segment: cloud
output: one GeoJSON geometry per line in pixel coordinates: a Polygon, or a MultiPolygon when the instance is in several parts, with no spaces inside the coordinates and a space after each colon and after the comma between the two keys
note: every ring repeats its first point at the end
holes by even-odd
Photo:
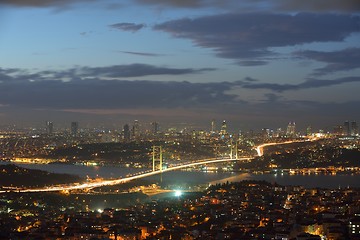
{"type": "Polygon", "coordinates": [[[266,89],[278,92],[282,92],[292,90],[310,89],[313,88],[327,87],[337,85],[354,82],[360,82],[360,77],[348,77],[346,78],[341,78],[333,80],[310,79],[298,84],[288,84],[266,83],[255,83],[243,82],[239,81],[238,84],[242,86],[243,88],[252,89],[266,89]]]}
{"type": "Polygon", "coordinates": [[[272,93],[268,93],[263,95],[266,97],[267,101],[268,102],[272,102],[270,103],[275,102],[276,102],[282,98],[282,97],[272,93]]]}
{"type": "Polygon", "coordinates": [[[320,12],[324,11],[345,12],[358,12],[360,9],[360,4],[358,0],[313,0],[309,1],[295,0],[243,0],[240,1],[236,0],[224,0],[220,1],[214,0],[138,0],[136,1],[143,4],[152,5],[156,5],[166,7],[189,8],[207,8],[211,7],[229,9],[241,11],[252,11],[256,10],[260,11],[264,11],[264,9],[273,10],[292,11],[290,12],[309,11],[320,12]]]}
{"type": "Polygon", "coordinates": [[[115,23],[117,24],[112,24],[108,26],[110,27],[119,30],[125,31],[136,32],[145,27],[147,26],[144,24],[127,23],[115,23]]]}
{"type": "MultiPolygon", "coordinates": [[[[0,0],[0,5],[5,5],[21,7],[63,7],[71,5],[75,3],[85,3],[90,1],[86,0],[0,0]]],[[[89,2],[94,2],[97,0],[92,0],[89,2]]]]}
{"type": "Polygon", "coordinates": [[[238,61],[238,64],[242,66],[249,66],[247,67],[253,66],[257,66],[266,65],[268,62],[264,60],[240,60],[242,61],[238,61]]]}
{"type": "Polygon", "coordinates": [[[92,31],[85,31],[83,32],[78,33],[81,34],[79,35],[86,37],[84,36],[88,36],[94,32],[92,31]]]}
{"type": "Polygon", "coordinates": [[[337,11],[352,12],[356,12],[360,10],[360,2],[357,0],[340,0],[342,1],[334,0],[314,0],[310,1],[294,0],[282,0],[277,3],[276,8],[281,9],[293,11],[337,11]]]}
{"type": "Polygon", "coordinates": [[[334,72],[352,70],[360,67],[360,48],[348,48],[343,50],[331,52],[309,51],[301,51],[295,52],[296,56],[302,57],[314,60],[321,62],[327,63],[326,67],[319,68],[314,71],[313,75],[318,76],[334,73],[334,72]]]}
{"type": "MultiPolygon", "coordinates": [[[[324,11],[343,12],[360,12],[360,4],[358,0],[313,0],[309,1],[295,0],[240,0],[242,1],[234,0],[224,0],[220,1],[216,0],[136,0],[136,2],[145,5],[153,5],[161,7],[176,8],[186,8],[190,9],[207,8],[218,8],[241,11],[262,11],[267,10],[288,11],[292,12],[307,11],[320,12],[324,11]]],[[[7,5],[19,7],[68,7],[77,3],[100,3],[104,4],[104,1],[98,0],[21,0],[0,0],[0,5],[7,5]]],[[[118,9],[131,4],[125,2],[120,4],[115,1],[106,1],[106,9],[118,9]]]]}
{"type": "Polygon", "coordinates": [[[231,88],[231,83],[210,83],[198,84],[186,82],[135,81],[130,81],[120,80],[120,77],[128,77],[165,74],[178,75],[193,73],[198,73],[213,69],[178,69],[155,67],[150,65],[140,64],[134,64],[132,65],[124,65],[105,67],[86,67],[57,71],[50,70],[31,73],[25,70],[19,69],[4,69],[0,68],[0,104],[18,107],[63,109],[99,108],[110,109],[116,108],[163,107],[190,106],[200,104],[207,104],[231,100],[234,96],[224,93],[231,88]]]}
{"type": "Polygon", "coordinates": [[[34,81],[59,80],[59,81],[80,80],[87,78],[112,79],[118,79],[132,77],[139,77],[155,75],[173,75],[196,74],[209,71],[215,71],[215,68],[203,68],[199,69],[187,68],[177,68],[161,67],[145,64],[131,64],[127,65],[117,65],[101,67],[80,67],[63,70],[50,70],[31,73],[22,69],[4,69],[0,68],[0,82],[17,81],[23,82],[34,81]]]}
{"type": "Polygon", "coordinates": [[[263,13],[230,13],[218,15],[201,17],[192,19],[187,18],[169,21],[154,26],[155,30],[166,32],[177,38],[183,38],[192,40],[196,46],[213,49],[218,57],[234,59],[241,65],[248,66],[265,65],[268,58],[278,55],[273,49],[279,47],[293,46],[317,42],[341,42],[353,33],[360,32],[359,22],[360,18],[356,16],[333,14],[322,14],[302,13],[294,15],[263,13]]]}
{"type": "Polygon", "coordinates": [[[191,68],[176,68],[158,67],[150,65],[144,64],[131,64],[129,65],[117,65],[105,67],[84,67],[77,69],[72,69],[67,72],[71,73],[76,72],[77,76],[84,77],[91,77],[98,76],[96,77],[116,78],[131,77],[135,77],[155,75],[175,75],[192,74],[199,73],[207,71],[213,71],[216,69],[212,68],[193,69],[191,68]]]}
{"type": "Polygon", "coordinates": [[[153,57],[164,56],[161,54],[151,53],[145,52],[141,52],[125,51],[117,51],[119,52],[132,55],[136,55],[149,57],[153,57]]]}
{"type": "Polygon", "coordinates": [[[187,107],[204,106],[234,101],[235,96],[224,92],[231,90],[231,84],[227,83],[207,83],[171,82],[147,81],[128,81],[90,79],[86,80],[65,82],[57,80],[45,81],[12,82],[12,81],[0,83],[0,104],[15,107],[37,108],[50,109],[103,109],[126,108],[166,108],[187,107]]]}
{"type": "Polygon", "coordinates": [[[256,79],[251,77],[246,77],[245,76],[244,81],[249,82],[255,82],[260,81],[256,79]]]}
{"type": "Polygon", "coordinates": [[[221,82],[206,83],[146,81],[102,80],[102,73],[91,78],[79,76],[77,71],[63,71],[57,74],[53,71],[44,71],[32,73],[21,69],[0,69],[0,102],[3,124],[6,120],[10,123],[22,120],[26,115],[26,121],[35,122],[43,122],[50,117],[58,122],[63,121],[68,122],[76,120],[85,123],[97,121],[102,124],[106,121],[116,122],[132,120],[136,118],[142,121],[153,120],[164,122],[189,122],[200,121],[204,124],[220,116],[228,121],[231,128],[246,129],[257,127],[278,127],[295,118],[297,122],[328,124],[335,121],[342,121],[347,118],[355,119],[360,116],[357,111],[353,111],[360,103],[355,101],[351,103],[320,103],[312,101],[294,101],[286,99],[276,92],[329,86],[353,82],[360,82],[360,78],[349,78],[333,80],[309,80],[303,83],[282,85],[261,83],[250,78],[236,82],[221,82]],[[265,92],[263,101],[252,103],[240,100],[241,96],[235,91],[240,88],[249,89],[270,89],[276,93],[265,92]],[[70,80],[62,81],[66,72],[70,80]]]}
{"type": "MultiPolygon", "coordinates": [[[[144,4],[150,5],[156,4],[154,5],[167,6],[185,8],[195,8],[206,7],[206,1],[209,7],[215,4],[216,2],[217,1],[209,0],[208,1],[202,0],[156,0],[137,0],[137,2],[144,4]]],[[[226,3],[230,2],[232,1],[224,1],[226,5],[226,3]]]]}

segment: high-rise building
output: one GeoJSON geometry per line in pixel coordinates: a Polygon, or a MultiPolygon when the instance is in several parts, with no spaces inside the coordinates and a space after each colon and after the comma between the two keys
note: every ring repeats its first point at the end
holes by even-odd
{"type": "Polygon", "coordinates": [[[356,136],[358,133],[358,129],[356,121],[352,121],[351,123],[350,134],[352,136],[356,136]]]}
{"type": "Polygon", "coordinates": [[[71,122],[71,134],[74,138],[75,137],[78,135],[78,129],[79,125],[78,122],[71,122]]]}
{"type": "Polygon", "coordinates": [[[294,137],[296,133],[296,126],[295,122],[289,122],[288,126],[287,127],[286,135],[289,137],[294,137]]]}
{"type": "Polygon", "coordinates": [[[306,130],[306,135],[309,136],[312,134],[312,127],[310,126],[308,126],[306,130]]]}
{"type": "Polygon", "coordinates": [[[157,122],[153,122],[151,123],[152,127],[152,132],[155,136],[159,131],[159,124],[157,122]]]}
{"type": "Polygon", "coordinates": [[[53,122],[49,121],[47,121],[46,124],[46,130],[48,135],[52,135],[53,133],[53,122]]]}
{"type": "Polygon", "coordinates": [[[267,128],[263,128],[262,131],[262,137],[264,138],[268,138],[272,137],[272,133],[273,131],[271,129],[267,128]]]}
{"type": "Polygon", "coordinates": [[[125,124],[123,127],[123,137],[125,141],[129,141],[131,136],[130,135],[130,128],[128,124],[125,124]]]}
{"type": "Polygon", "coordinates": [[[215,133],[216,129],[215,120],[212,120],[211,123],[211,133],[215,133]]]}
{"type": "Polygon", "coordinates": [[[344,135],[349,136],[351,135],[350,126],[350,122],[349,121],[345,121],[344,124],[344,129],[343,127],[344,133],[344,135]]]}
{"type": "Polygon", "coordinates": [[[134,138],[138,138],[140,135],[140,125],[138,120],[135,120],[134,123],[132,131],[133,135],[134,138]]]}
{"type": "Polygon", "coordinates": [[[222,122],[220,134],[223,135],[225,135],[227,132],[227,124],[225,120],[222,122]]]}
{"type": "Polygon", "coordinates": [[[335,125],[333,132],[334,134],[339,136],[344,135],[344,129],[342,125],[337,125],[336,127],[335,125]]]}
{"type": "Polygon", "coordinates": [[[278,137],[283,137],[285,134],[282,128],[277,128],[275,132],[275,135],[273,136],[278,137]]]}

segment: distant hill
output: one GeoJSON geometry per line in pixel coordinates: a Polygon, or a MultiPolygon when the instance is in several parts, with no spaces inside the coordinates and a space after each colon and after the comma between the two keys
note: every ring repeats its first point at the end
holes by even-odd
{"type": "Polygon", "coordinates": [[[60,184],[78,182],[84,181],[81,177],[73,175],[65,174],[58,174],[46,172],[47,171],[29,169],[17,166],[13,164],[9,164],[7,165],[0,165],[0,187],[7,187],[11,186],[18,187],[39,187],[47,185],[60,184]]]}

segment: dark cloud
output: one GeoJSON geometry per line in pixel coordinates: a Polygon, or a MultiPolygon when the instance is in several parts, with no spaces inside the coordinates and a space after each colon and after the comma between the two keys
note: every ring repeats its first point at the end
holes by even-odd
{"type": "Polygon", "coordinates": [[[271,93],[268,93],[263,95],[267,98],[267,102],[276,102],[282,98],[281,96],[271,93]]]}
{"type": "MultiPolygon", "coordinates": [[[[309,1],[297,0],[240,0],[242,1],[234,0],[224,0],[220,1],[216,0],[136,0],[137,3],[148,5],[153,5],[161,7],[190,8],[219,8],[243,11],[264,11],[265,9],[272,10],[297,12],[302,11],[313,11],[320,12],[318,11],[351,12],[360,12],[360,2],[357,0],[313,0],[309,1]]],[[[115,1],[108,1],[106,2],[98,0],[0,0],[0,4],[13,6],[24,7],[67,7],[76,3],[91,3],[96,2],[106,4],[106,9],[115,9],[122,8],[130,3],[119,3],[115,1]]]]}
{"type": "Polygon", "coordinates": [[[208,83],[170,82],[148,81],[125,81],[109,80],[89,79],[87,80],[65,82],[56,80],[49,81],[21,82],[13,82],[11,81],[0,83],[0,104],[15,107],[40,108],[51,109],[103,109],[126,108],[164,108],[191,107],[208,105],[234,101],[235,96],[224,93],[232,88],[230,83],[208,83]]]}
{"type": "Polygon", "coordinates": [[[355,82],[360,82],[360,77],[349,77],[345,78],[341,78],[333,80],[328,80],[310,79],[302,83],[298,84],[288,84],[266,83],[256,83],[242,82],[238,82],[243,88],[254,89],[267,89],[278,92],[293,90],[309,89],[314,88],[326,87],[348,83],[355,82]]]}
{"type": "Polygon", "coordinates": [[[88,2],[95,2],[96,0],[48,0],[0,0],[0,4],[7,5],[23,7],[62,7],[70,5],[75,3],[88,2]]]}
{"type": "Polygon", "coordinates": [[[328,64],[325,67],[319,68],[314,71],[313,75],[317,75],[317,76],[329,74],[340,71],[345,71],[360,68],[360,48],[350,48],[339,51],[330,52],[310,51],[304,51],[296,52],[295,55],[298,56],[326,63],[328,64]]]}
{"type": "Polygon", "coordinates": [[[257,66],[266,65],[268,62],[264,60],[241,60],[243,61],[238,61],[238,64],[242,66],[257,66]]]}
{"type": "Polygon", "coordinates": [[[265,88],[280,92],[285,91],[328,86],[350,82],[359,82],[360,78],[352,78],[333,80],[310,80],[297,85],[262,84],[248,77],[245,81],[231,82],[205,83],[175,82],[145,81],[103,80],[99,77],[85,78],[76,75],[77,71],[64,71],[57,74],[52,71],[45,71],[33,73],[19,69],[0,69],[0,105],[2,117],[2,121],[12,122],[21,120],[26,121],[44,122],[50,116],[58,122],[63,118],[67,122],[75,120],[84,122],[95,121],[103,123],[105,118],[114,123],[124,119],[147,119],[179,122],[183,121],[192,122],[198,120],[207,123],[216,116],[228,120],[230,128],[247,129],[255,127],[274,127],[285,126],[288,121],[296,119],[297,122],[328,124],[330,122],[342,121],[347,118],[355,119],[360,116],[358,111],[352,111],[358,107],[359,102],[346,103],[319,103],[311,101],[293,101],[282,98],[280,94],[268,93],[264,95],[265,100],[257,103],[249,103],[240,100],[233,90],[240,87],[251,89],[265,88]],[[62,81],[65,75],[71,79],[67,81],[62,81]]]}
{"type": "Polygon", "coordinates": [[[227,83],[213,83],[199,84],[184,82],[135,81],[113,80],[103,80],[106,79],[117,79],[120,77],[127,77],[168,74],[178,75],[192,73],[198,73],[205,70],[161,68],[143,64],[134,64],[132,65],[125,65],[93,68],[87,67],[77,68],[60,71],[43,71],[32,73],[19,69],[0,69],[0,104],[20,107],[41,108],[52,108],[56,109],[67,108],[102,108],[106,109],[120,107],[155,107],[159,106],[163,107],[184,106],[226,101],[231,100],[234,96],[223,93],[231,88],[231,84],[227,83]]]}
{"type": "Polygon", "coordinates": [[[357,0],[316,0],[307,1],[297,0],[281,0],[276,4],[276,8],[281,9],[293,11],[340,11],[353,12],[360,11],[360,2],[357,0]]]}
{"type": "Polygon", "coordinates": [[[250,77],[246,77],[245,76],[244,81],[249,82],[257,82],[258,80],[250,77]]]}
{"type": "Polygon", "coordinates": [[[92,77],[96,76],[98,77],[115,78],[132,77],[136,77],[154,75],[178,75],[199,73],[207,71],[213,71],[216,69],[212,68],[193,69],[191,68],[176,68],[158,67],[150,65],[144,64],[131,64],[129,65],[117,65],[105,67],[84,67],[77,69],[72,69],[71,72],[72,74],[74,71],[77,76],[84,77],[92,77]]]}
{"type": "Polygon", "coordinates": [[[127,54],[136,55],[149,57],[153,57],[164,56],[161,54],[151,53],[145,52],[141,52],[125,51],[117,51],[119,52],[127,54]]]}
{"type": "Polygon", "coordinates": [[[94,78],[117,79],[131,77],[138,77],[154,75],[173,75],[196,74],[208,71],[213,71],[217,69],[213,68],[204,68],[200,69],[186,68],[175,68],[161,67],[145,64],[130,64],[128,65],[118,65],[102,67],[80,67],[63,70],[50,70],[33,73],[20,69],[0,69],[0,82],[9,81],[24,81],[26,82],[31,80],[35,81],[54,80],[80,80],[84,78],[94,78]]]}
{"type": "Polygon", "coordinates": [[[145,27],[147,25],[143,24],[127,23],[115,23],[117,24],[112,24],[108,26],[110,27],[118,30],[127,31],[136,32],[145,27]]]}
{"type": "MultiPolygon", "coordinates": [[[[136,1],[143,4],[152,5],[169,6],[173,7],[190,8],[196,8],[205,7],[209,6],[218,5],[217,1],[211,0],[138,0],[136,1]]],[[[231,2],[232,1],[224,1],[225,4],[227,4],[231,2]]]]}
{"type": "Polygon", "coordinates": [[[305,13],[293,15],[264,13],[253,13],[237,14],[233,13],[211,16],[201,17],[193,19],[187,18],[165,22],[161,24],[155,25],[154,29],[170,33],[173,37],[190,39],[198,46],[205,48],[210,48],[215,50],[217,56],[225,58],[236,59],[239,64],[247,66],[262,65],[266,63],[268,57],[277,55],[273,48],[280,47],[300,45],[308,43],[333,41],[340,42],[353,33],[360,31],[358,16],[354,16],[334,14],[317,14],[305,13]]]}
{"type": "Polygon", "coordinates": [[[247,11],[262,10],[266,9],[271,10],[279,10],[295,12],[304,11],[312,11],[317,12],[321,11],[348,12],[355,12],[360,11],[360,2],[357,0],[313,0],[309,1],[297,0],[241,0],[224,0],[220,1],[214,0],[137,0],[137,2],[144,4],[150,5],[155,5],[167,7],[192,8],[205,8],[212,7],[229,9],[241,11],[247,11]]]}

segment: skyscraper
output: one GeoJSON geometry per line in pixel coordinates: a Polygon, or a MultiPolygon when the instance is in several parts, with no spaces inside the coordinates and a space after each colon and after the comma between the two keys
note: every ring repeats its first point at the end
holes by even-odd
{"type": "Polygon", "coordinates": [[[334,132],[334,134],[339,136],[344,135],[344,127],[341,125],[336,125],[338,126],[334,126],[333,134],[334,132]]]}
{"type": "Polygon", "coordinates": [[[358,129],[356,121],[352,121],[351,123],[350,134],[352,136],[356,136],[358,133],[358,129]]]}
{"type": "Polygon", "coordinates": [[[225,119],[222,123],[221,128],[221,132],[220,133],[221,135],[225,135],[227,132],[227,125],[225,119]]]}
{"type": "Polygon", "coordinates": [[[47,121],[46,124],[46,130],[48,135],[52,135],[53,133],[53,122],[49,121],[47,121]]]}
{"type": "Polygon", "coordinates": [[[125,141],[130,141],[130,129],[128,124],[125,124],[123,127],[123,136],[125,141]]]}
{"type": "Polygon", "coordinates": [[[140,125],[138,120],[135,120],[134,123],[132,131],[133,129],[133,136],[134,138],[138,138],[140,135],[140,125]]]}
{"type": "Polygon", "coordinates": [[[289,137],[294,137],[296,133],[296,126],[295,122],[289,122],[288,126],[287,127],[286,135],[289,137]]]}
{"type": "Polygon", "coordinates": [[[216,129],[215,121],[214,118],[211,122],[211,133],[215,133],[216,129]]]}
{"type": "Polygon", "coordinates": [[[71,122],[71,134],[74,138],[75,137],[78,135],[78,125],[79,127],[78,122],[71,122]]]}
{"type": "Polygon", "coordinates": [[[344,133],[344,135],[349,136],[351,135],[350,126],[350,122],[349,121],[345,121],[344,124],[344,129],[343,127],[344,133]]]}
{"type": "Polygon", "coordinates": [[[309,136],[312,134],[312,127],[310,126],[308,126],[306,130],[306,135],[309,136]]]}
{"type": "Polygon", "coordinates": [[[151,123],[152,127],[152,132],[155,136],[159,131],[159,124],[157,122],[153,122],[151,123]]]}

